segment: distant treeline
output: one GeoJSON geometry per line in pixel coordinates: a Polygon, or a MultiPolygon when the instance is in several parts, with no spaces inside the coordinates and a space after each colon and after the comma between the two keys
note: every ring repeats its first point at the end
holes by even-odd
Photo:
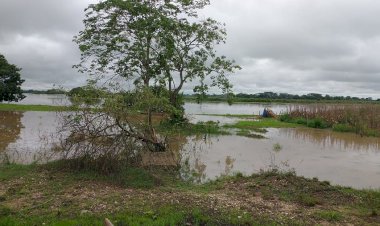
{"type": "Polygon", "coordinates": [[[38,94],[66,94],[66,91],[61,89],[57,89],[41,90],[35,90],[32,89],[28,90],[23,90],[23,93],[38,94]]]}
{"type": "MultiPolygon", "coordinates": [[[[363,98],[347,96],[335,96],[325,95],[317,93],[311,93],[303,95],[284,93],[266,92],[261,93],[251,94],[243,93],[233,94],[233,101],[238,102],[285,102],[283,103],[292,102],[310,102],[315,101],[340,102],[344,101],[361,102],[366,102],[375,101],[380,102],[380,99],[375,100],[371,97],[363,98]]],[[[68,92],[64,90],[60,89],[38,90],[23,90],[23,93],[42,94],[67,94],[70,96],[75,93],[83,91],[83,87],[76,87],[68,92]]],[[[227,101],[227,95],[213,94],[211,95],[206,95],[203,100],[213,102],[223,101],[227,101]]],[[[196,101],[198,100],[198,95],[194,94],[188,95],[184,95],[185,100],[196,101]]]]}
{"type": "MultiPolygon", "coordinates": [[[[335,96],[325,95],[317,93],[311,93],[303,95],[284,93],[266,92],[262,92],[264,93],[248,94],[244,93],[240,93],[233,95],[233,101],[238,102],[312,102],[316,101],[337,102],[348,101],[359,102],[380,101],[380,99],[374,100],[371,97],[363,98],[347,96],[335,96]]],[[[206,101],[227,101],[227,97],[224,95],[220,95],[215,94],[211,95],[207,95],[204,99],[206,101]]],[[[192,100],[197,101],[197,95],[193,95],[185,95],[185,100],[192,100]]]]}

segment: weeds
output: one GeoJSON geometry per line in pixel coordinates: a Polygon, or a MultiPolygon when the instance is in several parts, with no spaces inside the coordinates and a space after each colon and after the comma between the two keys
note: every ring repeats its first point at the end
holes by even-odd
{"type": "Polygon", "coordinates": [[[379,209],[379,191],[362,191],[334,186],[321,182],[316,179],[308,179],[296,176],[293,172],[283,173],[276,171],[267,171],[249,176],[237,173],[233,176],[228,176],[200,185],[188,183],[175,179],[178,175],[157,169],[131,169],[124,175],[119,177],[130,177],[124,181],[140,181],[143,185],[131,186],[130,182],[121,186],[115,186],[111,178],[89,172],[67,171],[59,170],[51,165],[47,166],[29,167],[28,176],[21,176],[17,166],[10,166],[3,168],[0,172],[7,175],[8,180],[1,183],[2,189],[9,190],[17,183],[16,192],[7,192],[6,201],[0,203],[0,225],[101,225],[104,218],[110,218],[115,225],[275,225],[279,224],[290,225],[313,225],[325,222],[339,222],[347,215],[349,210],[353,217],[347,218],[348,222],[356,225],[377,224],[377,217],[370,217],[371,211],[379,209]],[[284,216],[278,211],[284,202],[299,209],[284,216]],[[143,186],[158,180],[164,183],[159,186],[143,186]],[[263,198],[266,202],[253,202],[256,196],[263,198]],[[20,206],[11,204],[20,201],[24,203],[20,206]],[[20,188],[27,188],[21,192],[17,191],[20,188]],[[97,208],[104,205],[108,207],[102,209],[97,208]],[[50,209],[50,205],[59,209],[50,209]]]}
{"type": "Polygon", "coordinates": [[[240,136],[249,137],[247,138],[262,139],[266,139],[266,137],[260,134],[252,133],[248,130],[241,130],[237,132],[236,135],[240,136]]]}
{"type": "Polygon", "coordinates": [[[329,105],[315,104],[317,105],[300,106],[290,107],[287,113],[280,117],[280,121],[300,124],[315,128],[333,128],[333,130],[343,132],[354,132],[361,135],[370,136],[380,136],[380,105],[374,104],[356,104],[358,105],[351,104],[329,105]]]}
{"type": "Polygon", "coordinates": [[[326,220],[330,222],[338,222],[342,220],[343,218],[342,214],[336,211],[330,210],[322,210],[324,211],[319,211],[314,214],[319,218],[326,220]]]}
{"type": "Polygon", "coordinates": [[[302,194],[298,196],[298,202],[306,206],[312,207],[318,204],[320,204],[320,201],[318,199],[311,195],[307,194],[302,194]]]}
{"type": "Polygon", "coordinates": [[[282,146],[278,143],[275,143],[273,146],[273,151],[278,152],[280,152],[282,150],[282,146]]]}
{"type": "Polygon", "coordinates": [[[12,214],[12,210],[9,208],[5,206],[1,205],[0,206],[0,218],[3,217],[4,217],[8,216],[12,214]]]}
{"type": "Polygon", "coordinates": [[[168,132],[172,134],[195,135],[200,134],[209,134],[226,135],[230,135],[230,133],[222,128],[219,124],[218,122],[211,121],[203,122],[199,122],[195,124],[187,123],[187,122],[179,124],[173,124],[169,122],[165,121],[162,121],[158,129],[159,131],[163,131],[168,132]]]}
{"type": "Polygon", "coordinates": [[[223,127],[228,128],[234,128],[246,130],[252,130],[254,131],[264,133],[268,131],[264,128],[293,128],[299,126],[295,123],[290,123],[270,118],[268,119],[262,119],[255,121],[240,121],[234,124],[228,124],[223,126],[223,127]]]}

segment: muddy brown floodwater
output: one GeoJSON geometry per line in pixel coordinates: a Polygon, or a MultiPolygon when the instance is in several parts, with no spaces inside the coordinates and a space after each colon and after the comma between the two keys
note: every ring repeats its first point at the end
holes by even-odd
{"type": "Polygon", "coordinates": [[[322,180],[326,180],[338,185],[349,186],[357,188],[380,188],[380,140],[376,138],[361,137],[351,133],[338,133],[327,130],[321,130],[302,128],[293,129],[286,128],[282,129],[270,129],[265,136],[269,139],[255,139],[238,136],[212,136],[206,139],[194,137],[190,138],[182,150],[182,159],[186,175],[192,175],[195,182],[203,182],[224,175],[229,175],[239,172],[247,175],[272,168],[276,168],[285,171],[294,170],[297,174],[311,178],[316,177],[322,180]]]}
{"type": "Polygon", "coordinates": [[[57,128],[58,130],[58,121],[57,114],[52,112],[20,112],[0,111],[0,157],[4,158],[8,161],[24,164],[35,162],[45,162],[52,159],[53,154],[50,150],[58,145],[57,128]]]}
{"type": "MultiPolygon", "coordinates": [[[[201,183],[223,175],[229,175],[239,172],[247,175],[258,172],[263,169],[277,168],[284,171],[293,170],[299,175],[327,180],[334,184],[350,186],[357,188],[380,188],[380,138],[361,137],[357,135],[348,133],[338,133],[327,130],[300,128],[295,129],[287,128],[285,129],[269,129],[265,135],[266,139],[256,139],[232,135],[228,136],[199,136],[183,137],[173,146],[177,153],[174,157],[180,156],[183,176],[201,183]]],[[[27,164],[35,161],[44,162],[58,157],[51,150],[59,145],[57,137],[58,122],[56,112],[0,112],[0,157],[12,162],[27,164]]],[[[238,104],[231,107],[224,103],[216,104],[207,103],[200,106],[188,102],[185,107],[193,122],[213,120],[223,123],[230,123],[239,119],[216,116],[194,115],[203,113],[212,114],[249,114],[263,109],[264,105],[256,104],[238,104]]],[[[51,97],[37,96],[33,95],[27,103],[49,103],[66,101],[62,96],[51,97]]],[[[287,105],[271,105],[275,111],[282,111],[286,109],[287,105]]],[[[163,158],[174,160],[172,155],[164,154],[163,158]]]]}

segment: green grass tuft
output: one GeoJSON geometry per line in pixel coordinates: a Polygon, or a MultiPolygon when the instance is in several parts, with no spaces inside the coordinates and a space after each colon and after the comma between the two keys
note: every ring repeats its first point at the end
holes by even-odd
{"type": "MultiPolygon", "coordinates": [[[[224,125],[225,128],[234,128],[250,130],[255,130],[259,128],[261,129],[264,128],[292,128],[299,127],[299,125],[292,123],[283,122],[276,119],[259,119],[261,120],[253,121],[240,121],[234,124],[232,124],[224,125]]],[[[264,132],[264,129],[260,131],[264,132]]]]}
{"type": "Polygon", "coordinates": [[[8,180],[14,178],[20,177],[27,176],[31,171],[32,170],[36,168],[36,165],[25,165],[11,164],[8,164],[4,165],[0,165],[0,181],[3,181],[8,180]]]}
{"type": "Polygon", "coordinates": [[[70,107],[60,106],[40,105],[26,105],[12,104],[8,104],[0,103],[0,111],[67,111],[74,110],[70,107]]]}
{"type": "Polygon", "coordinates": [[[324,210],[322,211],[317,211],[315,214],[317,217],[328,221],[331,222],[338,222],[342,220],[343,219],[343,215],[340,213],[336,211],[330,210],[324,210]]]}

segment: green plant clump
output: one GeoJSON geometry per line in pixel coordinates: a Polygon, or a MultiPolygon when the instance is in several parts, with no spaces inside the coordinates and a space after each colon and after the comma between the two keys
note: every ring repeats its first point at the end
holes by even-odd
{"type": "Polygon", "coordinates": [[[321,118],[307,119],[300,117],[293,118],[288,114],[284,114],[279,117],[279,119],[281,122],[294,123],[307,126],[307,127],[324,129],[330,127],[326,121],[325,121],[321,118]]]}

